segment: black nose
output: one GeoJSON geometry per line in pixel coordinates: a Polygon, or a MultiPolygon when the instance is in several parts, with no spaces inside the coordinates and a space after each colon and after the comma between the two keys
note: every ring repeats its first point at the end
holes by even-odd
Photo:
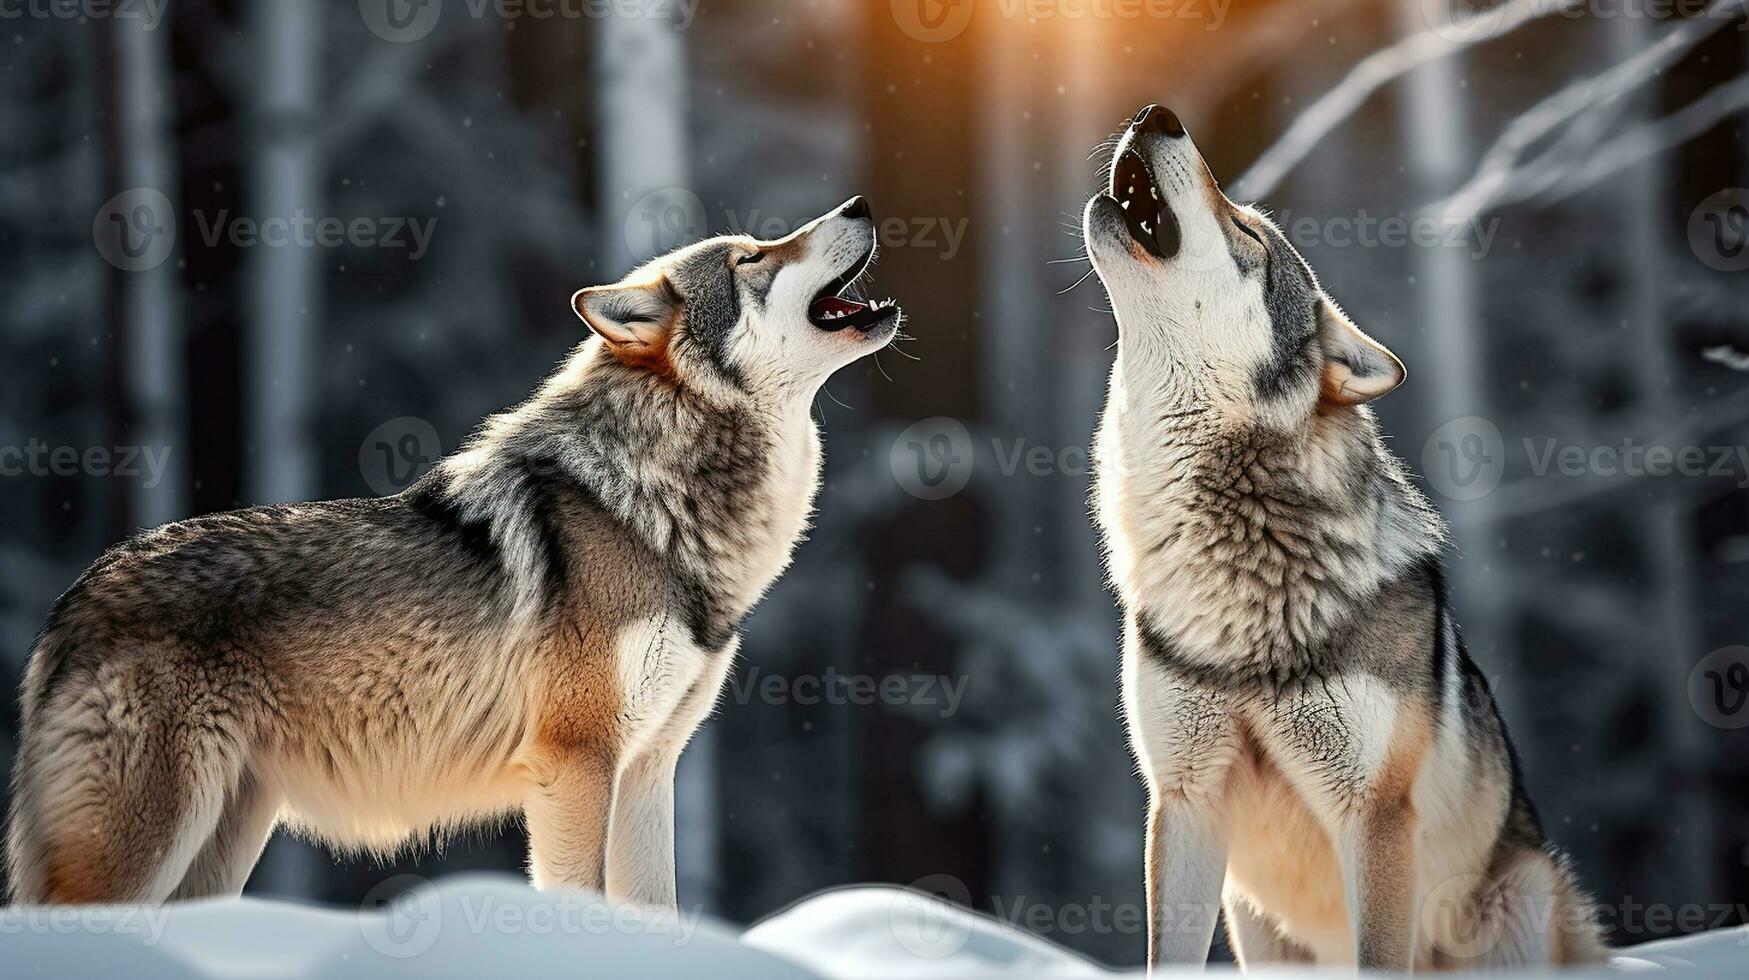
{"type": "Polygon", "coordinates": [[[840,216],[856,219],[871,219],[871,211],[865,198],[859,195],[848,201],[839,212],[840,216]]]}
{"type": "Polygon", "coordinates": [[[1170,110],[1154,103],[1142,109],[1134,118],[1133,126],[1138,132],[1155,133],[1174,138],[1186,136],[1186,131],[1178,117],[1170,110]]]}

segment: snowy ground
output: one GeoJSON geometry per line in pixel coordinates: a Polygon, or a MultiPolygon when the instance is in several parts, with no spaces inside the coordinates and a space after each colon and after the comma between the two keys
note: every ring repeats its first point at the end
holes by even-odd
{"type": "MultiPolygon", "coordinates": [[[[0,909],[0,977],[225,978],[386,977],[706,977],[727,980],[828,980],[832,978],[1068,978],[1115,975],[1085,960],[998,921],[962,912],[910,892],[884,887],[850,888],[817,895],[743,932],[692,913],[665,917],[610,907],[591,894],[538,893],[512,878],[471,876],[418,885],[391,903],[370,903],[360,912],[246,899],[188,904],[169,908],[0,909]]],[[[1658,971],[1673,977],[1741,980],[1749,975],[1749,929],[1731,929],[1624,950],[1604,977],[1620,971],[1658,971]]]]}

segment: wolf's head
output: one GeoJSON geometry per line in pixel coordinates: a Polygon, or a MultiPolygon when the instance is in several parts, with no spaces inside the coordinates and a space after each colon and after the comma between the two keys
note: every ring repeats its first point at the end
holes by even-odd
{"type": "Polygon", "coordinates": [[[1126,348],[1158,369],[1171,395],[1275,428],[1295,428],[1319,407],[1355,406],[1383,395],[1404,380],[1404,367],[1390,351],[1360,331],[1322,290],[1308,265],[1272,221],[1253,209],[1233,203],[1222,192],[1180,121],[1170,110],[1151,105],[1138,113],[1117,147],[1108,191],[1093,197],[1084,211],[1084,233],[1091,259],[1111,298],[1126,348]]]}
{"type": "Polygon", "coordinates": [[[789,392],[809,394],[834,371],[888,343],[897,330],[901,313],[890,301],[864,302],[841,295],[872,261],[877,243],[867,202],[858,196],[780,240],[762,241],[742,236],[724,236],[697,243],[647,263],[616,284],[583,289],[572,296],[573,309],[601,339],[605,352],[627,365],[695,389],[732,389],[756,395],[789,392]]]}

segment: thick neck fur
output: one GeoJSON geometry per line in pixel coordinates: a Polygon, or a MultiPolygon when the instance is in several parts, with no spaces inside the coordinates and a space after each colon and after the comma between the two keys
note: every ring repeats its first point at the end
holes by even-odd
{"type": "Polygon", "coordinates": [[[592,340],[520,407],[488,419],[465,449],[444,461],[439,473],[469,519],[487,519],[519,591],[518,609],[538,609],[542,587],[538,573],[541,529],[534,523],[540,481],[560,479],[581,488],[657,557],[699,608],[686,610],[696,635],[710,646],[719,645],[788,563],[807,522],[819,477],[819,442],[806,397],[786,393],[765,398],[725,385],[685,385],[618,362],[592,340]]]}
{"type": "Polygon", "coordinates": [[[1400,463],[1382,446],[1372,414],[1364,408],[1315,408],[1305,423],[1286,428],[1186,379],[1182,364],[1125,358],[1120,352],[1098,438],[1097,500],[1113,579],[1129,615],[1173,644],[1178,655],[1236,670],[1292,671],[1311,665],[1332,635],[1383,585],[1442,547],[1445,531],[1435,511],[1404,476],[1400,463]]]}

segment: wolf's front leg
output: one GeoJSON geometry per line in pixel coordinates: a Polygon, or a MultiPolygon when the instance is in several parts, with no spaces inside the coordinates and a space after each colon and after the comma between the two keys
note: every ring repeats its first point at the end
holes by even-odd
{"type": "Polygon", "coordinates": [[[614,764],[609,753],[578,748],[569,750],[542,761],[535,768],[535,784],[523,807],[530,840],[530,876],[536,888],[579,888],[601,891],[604,883],[608,824],[614,786],[614,764]]]}
{"type": "Polygon", "coordinates": [[[686,743],[712,710],[738,650],[739,638],[710,656],[668,719],[641,752],[624,766],[618,776],[610,825],[607,862],[607,891],[612,899],[674,910],[677,906],[675,847],[675,778],[678,759],[686,743]]]}
{"type": "Polygon", "coordinates": [[[1338,860],[1356,964],[1364,970],[1406,971],[1412,967],[1416,944],[1416,815],[1412,795],[1427,754],[1433,729],[1425,709],[1377,676],[1355,671],[1306,686],[1272,700],[1257,725],[1275,762],[1320,817],[1338,860]]]}
{"type": "Polygon", "coordinates": [[[1146,841],[1147,852],[1146,873],[1149,920],[1149,969],[1163,965],[1205,966],[1218,917],[1227,856],[1227,840],[1223,818],[1216,808],[1185,798],[1177,792],[1155,790],[1150,805],[1146,841]]]}
{"type": "Polygon", "coordinates": [[[1132,624],[1127,636],[1124,660],[1123,701],[1132,744],[1148,783],[1149,809],[1145,843],[1149,965],[1205,965],[1217,922],[1227,859],[1225,804],[1227,780],[1238,750],[1237,730],[1225,694],[1191,680],[1175,668],[1159,637],[1143,637],[1132,624]]]}
{"type": "Polygon", "coordinates": [[[650,750],[634,760],[620,773],[615,791],[607,855],[607,894],[613,900],[672,909],[677,906],[674,830],[674,785],[677,759],[672,753],[650,750]]]}
{"type": "Polygon", "coordinates": [[[1355,925],[1358,966],[1364,970],[1406,972],[1411,969],[1415,946],[1416,908],[1415,885],[1415,817],[1406,792],[1393,792],[1367,800],[1343,830],[1340,850],[1350,922],[1355,925]]]}

